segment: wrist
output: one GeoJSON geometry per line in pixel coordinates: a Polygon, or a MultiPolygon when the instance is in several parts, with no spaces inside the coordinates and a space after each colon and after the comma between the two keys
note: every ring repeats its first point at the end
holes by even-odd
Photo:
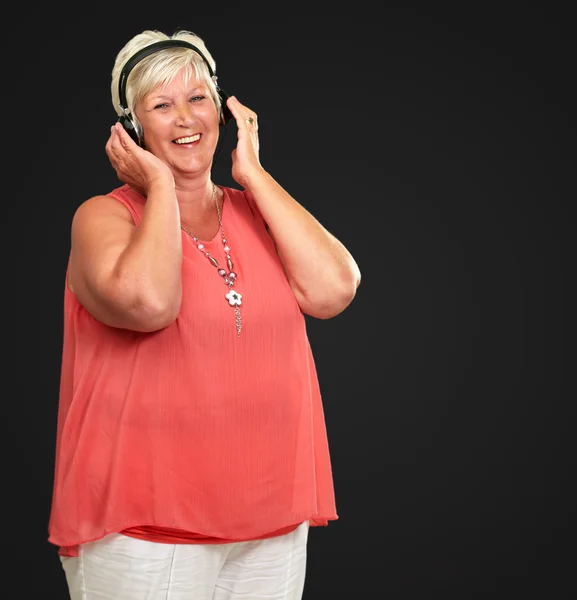
{"type": "Polygon", "coordinates": [[[254,169],[250,171],[244,176],[242,184],[247,191],[251,192],[262,185],[270,177],[268,173],[261,167],[254,169]]]}
{"type": "Polygon", "coordinates": [[[162,177],[153,179],[147,182],[145,188],[145,195],[148,196],[152,194],[157,194],[162,195],[171,194],[171,195],[175,193],[175,183],[173,178],[162,177]]]}

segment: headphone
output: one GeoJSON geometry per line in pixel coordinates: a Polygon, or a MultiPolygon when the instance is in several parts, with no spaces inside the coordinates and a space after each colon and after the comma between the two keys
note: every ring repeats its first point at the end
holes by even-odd
{"type": "Polygon", "coordinates": [[[133,68],[143,59],[151,54],[170,47],[181,47],[190,48],[200,55],[207,67],[210,75],[212,79],[215,83],[217,92],[221,102],[221,117],[220,124],[224,125],[233,118],[232,114],[226,103],[229,95],[218,86],[216,77],[207,59],[197,47],[190,43],[183,40],[175,40],[171,39],[158,42],[149,45],[137,52],[130,58],[126,62],[120,74],[118,88],[119,100],[119,104],[122,114],[118,117],[118,121],[132,138],[139,146],[143,146],[144,141],[142,129],[131,113],[126,100],[126,83],[129,75],[133,68]]]}

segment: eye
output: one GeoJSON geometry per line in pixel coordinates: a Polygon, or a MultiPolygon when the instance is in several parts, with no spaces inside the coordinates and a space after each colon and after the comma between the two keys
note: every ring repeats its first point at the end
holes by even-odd
{"type": "Polygon", "coordinates": [[[194,102],[198,102],[204,99],[206,97],[201,95],[199,96],[194,96],[190,99],[194,102]]]}
{"type": "Polygon", "coordinates": [[[158,104],[154,106],[155,109],[159,108],[163,108],[168,106],[168,104],[166,103],[160,103],[162,104],[158,104]]]}

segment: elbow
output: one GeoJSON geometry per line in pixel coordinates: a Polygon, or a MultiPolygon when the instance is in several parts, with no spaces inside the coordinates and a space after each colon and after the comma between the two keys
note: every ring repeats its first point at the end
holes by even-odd
{"type": "Polygon", "coordinates": [[[361,274],[356,264],[354,270],[353,268],[346,278],[343,278],[339,287],[333,294],[334,300],[334,305],[335,312],[334,316],[340,313],[351,304],[356,295],[356,293],[361,281],[361,274]]]}
{"type": "Polygon", "coordinates": [[[169,292],[158,293],[154,287],[146,285],[136,285],[127,278],[114,277],[99,281],[92,285],[81,286],[81,289],[76,291],[80,301],[91,314],[98,320],[109,326],[146,333],[157,331],[167,327],[175,321],[179,314],[182,300],[182,291],[180,285],[172,287],[169,292]]]}
{"type": "Polygon", "coordinates": [[[352,302],[356,294],[356,291],[360,283],[360,276],[353,278],[349,281],[341,284],[338,288],[327,291],[315,298],[302,294],[299,300],[299,304],[303,313],[315,318],[322,319],[330,319],[342,313],[352,302]]]}
{"type": "Polygon", "coordinates": [[[165,328],[174,323],[177,318],[180,311],[180,297],[170,302],[155,302],[150,300],[141,302],[133,311],[139,324],[142,332],[154,332],[165,328]]]}
{"type": "Polygon", "coordinates": [[[332,298],[332,302],[325,304],[319,318],[324,319],[328,319],[336,316],[343,312],[352,302],[356,294],[357,285],[349,286],[342,290],[340,294],[337,294],[332,298]]]}
{"type": "Polygon", "coordinates": [[[148,333],[158,331],[167,327],[175,321],[180,311],[181,301],[181,294],[174,294],[172,298],[164,297],[164,298],[151,294],[125,295],[119,294],[114,304],[118,307],[125,307],[120,311],[126,316],[122,319],[125,327],[139,332],[148,333]]]}
{"type": "Polygon", "coordinates": [[[355,263],[355,267],[351,275],[351,280],[350,284],[352,287],[352,296],[351,301],[355,295],[358,288],[361,282],[361,274],[360,270],[356,264],[355,263]]]}
{"type": "Polygon", "coordinates": [[[138,326],[133,328],[145,333],[150,333],[161,330],[172,324],[176,319],[179,313],[165,312],[148,312],[145,314],[140,314],[135,320],[138,326]]]}

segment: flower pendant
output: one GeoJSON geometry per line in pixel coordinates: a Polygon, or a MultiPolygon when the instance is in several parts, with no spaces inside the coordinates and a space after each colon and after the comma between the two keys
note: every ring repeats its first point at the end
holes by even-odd
{"type": "Polygon", "coordinates": [[[242,303],[242,295],[234,290],[231,289],[225,296],[231,306],[240,306],[242,303]]]}

